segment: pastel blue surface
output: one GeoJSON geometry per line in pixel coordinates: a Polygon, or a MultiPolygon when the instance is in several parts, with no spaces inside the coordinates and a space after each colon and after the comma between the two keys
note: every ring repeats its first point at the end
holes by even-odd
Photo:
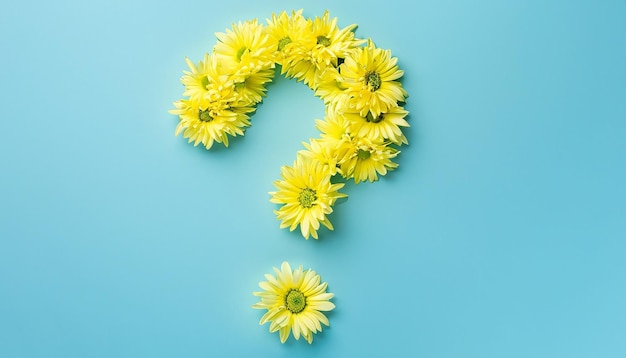
{"type": "Polygon", "coordinates": [[[621,0],[591,1],[418,1],[399,3],[367,1],[186,1],[56,1],[16,1],[0,3],[0,99],[2,106],[0,158],[0,357],[495,357],[626,357],[626,2],[621,0]],[[313,17],[328,9],[341,26],[358,23],[357,37],[371,37],[379,47],[391,49],[403,70],[411,127],[406,133],[410,143],[398,158],[399,169],[373,184],[346,185],[347,198],[331,216],[336,231],[322,231],[320,241],[302,239],[298,233],[279,229],[268,194],[281,166],[292,162],[303,141],[318,136],[313,119],[323,117],[324,104],[302,84],[277,76],[245,137],[209,152],[173,135],[178,119],[167,112],[183,92],[179,79],[185,67],[184,56],[197,62],[215,43],[214,32],[223,31],[233,22],[254,18],[264,21],[271,13],[300,8],[313,17]],[[315,336],[313,345],[291,339],[285,345],[258,322],[263,312],[251,309],[259,280],[284,260],[316,270],[329,284],[337,309],[329,314],[331,326],[315,336]]]}

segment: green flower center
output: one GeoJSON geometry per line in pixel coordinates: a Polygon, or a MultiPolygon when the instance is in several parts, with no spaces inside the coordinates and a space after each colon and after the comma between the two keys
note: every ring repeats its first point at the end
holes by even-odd
{"type": "Polygon", "coordinates": [[[209,110],[201,110],[200,108],[198,115],[198,119],[203,122],[211,122],[213,119],[213,117],[211,117],[209,110]]]}
{"type": "Polygon", "coordinates": [[[320,44],[326,47],[327,47],[331,45],[331,42],[329,38],[324,36],[317,36],[317,44],[320,44]]]}
{"type": "Polygon", "coordinates": [[[357,156],[359,160],[364,160],[368,159],[371,155],[371,153],[370,152],[365,150],[359,149],[357,153],[357,156]]]}
{"type": "Polygon", "coordinates": [[[310,188],[305,188],[299,193],[298,200],[298,201],[302,207],[307,208],[311,208],[316,200],[317,200],[316,191],[310,188]]]}
{"type": "Polygon", "coordinates": [[[293,313],[298,313],[304,310],[306,306],[306,298],[303,293],[296,289],[291,289],[288,293],[285,298],[285,302],[287,309],[293,313]]]}
{"type": "Polygon", "coordinates": [[[365,118],[367,122],[376,123],[377,123],[381,122],[384,118],[384,114],[381,113],[379,116],[374,118],[370,111],[365,118]]]}
{"type": "Polygon", "coordinates": [[[380,76],[377,72],[373,71],[370,71],[365,74],[365,83],[369,88],[371,92],[373,92],[377,90],[381,87],[381,80],[380,76]]]}
{"type": "Polygon", "coordinates": [[[208,83],[209,85],[209,80],[207,76],[203,76],[201,79],[201,85],[203,89],[207,89],[208,83]]]}
{"type": "Polygon", "coordinates": [[[241,59],[243,55],[248,49],[245,47],[243,47],[239,49],[236,55],[237,61],[241,61],[241,59]]]}
{"type": "Polygon", "coordinates": [[[245,88],[246,86],[246,82],[244,81],[240,82],[234,82],[234,89],[237,91],[239,91],[245,88]]]}
{"type": "Polygon", "coordinates": [[[287,37],[285,37],[280,40],[279,39],[278,46],[278,51],[282,51],[285,46],[292,42],[291,38],[287,37]]]}

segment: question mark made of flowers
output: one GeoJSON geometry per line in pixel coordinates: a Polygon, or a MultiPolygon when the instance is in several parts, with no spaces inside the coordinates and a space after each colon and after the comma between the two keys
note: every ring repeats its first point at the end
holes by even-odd
{"type": "MultiPolygon", "coordinates": [[[[184,98],[174,103],[176,108],[169,112],[180,116],[175,135],[181,134],[196,146],[201,143],[209,150],[216,141],[228,146],[229,136],[243,135],[250,122],[249,118],[266,93],[266,84],[273,79],[276,64],[280,65],[282,75],[304,82],[327,106],[324,120],[315,120],[321,136],[303,144],[305,149],[298,151],[293,165],[281,167],[281,179],[274,182],[277,191],[269,193],[271,202],[282,205],[275,213],[282,229],[289,226],[290,232],[299,226],[303,238],[318,238],[320,223],[333,231],[328,217],[336,200],[348,195],[338,192],[345,184],[331,182],[331,178],[338,175],[357,184],[364,181],[372,182],[399,166],[391,160],[400,153],[397,147],[409,143],[400,128],[409,126],[405,119],[408,113],[402,106],[408,96],[398,79],[404,75],[390,51],[376,48],[372,41],[355,38],[356,24],[340,29],[335,18],[330,20],[328,11],[313,19],[304,18],[301,10],[271,15],[265,27],[255,19],[235,24],[224,33],[216,33],[218,44],[197,65],[186,58],[189,69],[180,80],[185,85],[184,98]]],[[[253,308],[268,310],[260,320],[260,324],[270,323],[269,332],[277,332],[283,344],[292,332],[295,339],[303,338],[311,344],[314,335],[322,330],[322,324],[329,326],[329,321],[324,313],[336,307],[330,300],[335,294],[327,292],[327,285],[315,271],[298,266],[293,270],[286,260],[259,284],[262,291],[252,293],[261,299],[253,308]]]]}

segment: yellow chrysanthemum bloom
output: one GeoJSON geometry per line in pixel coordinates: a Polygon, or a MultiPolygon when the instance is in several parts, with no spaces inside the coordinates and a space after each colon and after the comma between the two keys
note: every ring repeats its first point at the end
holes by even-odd
{"type": "Polygon", "coordinates": [[[316,127],[321,133],[321,138],[326,139],[344,140],[346,136],[349,136],[350,123],[345,117],[342,113],[339,113],[331,108],[327,108],[324,120],[316,119],[316,127]]]}
{"type": "Polygon", "coordinates": [[[274,69],[263,69],[247,76],[238,76],[238,78],[233,80],[234,89],[236,93],[236,100],[233,102],[238,106],[254,106],[261,102],[263,97],[265,97],[267,91],[266,84],[272,81],[274,74],[274,69]]]}
{"type": "Polygon", "coordinates": [[[316,41],[306,54],[300,58],[291,62],[286,71],[287,75],[305,83],[308,86],[314,90],[317,86],[317,77],[325,71],[327,67],[337,67],[339,58],[343,59],[358,46],[362,45],[365,41],[355,39],[353,31],[356,27],[356,23],[340,30],[337,25],[337,18],[330,20],[328,10],[322,16],[307,20],[312,34],[316,41]]]}
{"type": "Polygon", "coordinates": [[[345,185],[342,183],[332,184],[330,180],[331,176],[328,171],[324,169],[322,165],[303,156],[297,156],[293,166],[283,166],[280,171],[283,179],[273,182],[278,191],[269,193],[271,197],[270,202],[282,205],[279,210],[273,211],[281,221],[280,228],[288,227],[291,232],[299,225],[303,237],[307,239],[311,236],[318,240],[317,231],[321,224],[333,231],[333,227],[327,216],[333,212],[332,206],[338,198],[346,197],[348,195],[337,192],[345,185]]]}
{"type": "Polygon", "coordinates": [[[190,60],[186,57],[185,60],[190,70],[191,71],[183,71],[184,74],[181,78],[181,83],[186,87],[183,95],[188,97],[193,100],[199,101],[207,94],[208,76],[210,69],[211,63],[209,58],[209,54],[205,54],[203,61],[199,61],[197,66],[190,60]]]}
{"type": "Polygon", "coordinates": [[[288,73],[293,78],[293,73],[289,72],[292,67],[297,66],[299,62],[306,60],[310,55],[310,51],[316,45],[316,40],[311,30],[311,24],[302,15],[302,9],[292,12],[290,16],[284,11],[277,15],[273,13],[271,19],[267,19],[267,24],[266,31],[274,48],[274,61],[282,66],[281,71],[282,74],[288,73]]]}
{"type": "Polygon", "coordinates": [[[342,170],[342,164],[351,159],[354,151],[353,141],[349,131],[350,123],[343,115],[327,107],[325,120],[316,120],[316,126],[321,132],[321,139],[311,139],[309,143],[303,143],[306,149],[300,152],[300,155],[311,158],[321,164],[332,175],[338,174],[345,175],[342,170]]]}
{"type": "Polygon", "coordinates": [[[324,170],[328,172],[332,176],[338,173],[341,174],[340,164],[345,155],[346,152],[342,153],[339,149],[341,148],[337,141],[333,140],[315,139],[311,139],[309,143],[304,142],[302,143],[306,149],[298,152],[298,154],[314,161],[316,161],[323,166],[324,170]]]}
{"type": "Polygon", "coordinates": [[[357,113],[345,113],[345,117],[350,121],[350,132],[359,137],[366,137],[374,141],[381,139],[386,139],[397,145],[408,144],[408,141],[402,132],[401,127],[409,127],[409,123],[403,118],[408,115],[408,111],[398,105],[390,108],[385,112],[375,117],[369,111],[365,117],[357,113]]]}
{"type": "MultiPolygon", "coordinates": [[[[269,69],[273,64],[272,58],[274,50],[270,41],[264,30],[264,26],[255,19],[232,24],[232,30],[226,29],[226,33],[215,33],[218,42],[213,49],[215,56],[222,62],[224,67],[228,69],[229,75],[246,77],[265,69],[269,69]]],[[[241,78],[235,78],[235,81],[241,81],[241,78]]]]}
{"type": "Polygon", "coordinates": [[[327,107],[332,107],[332,109],[338,109],[342,110],[342,106],[345,96],[344,94],[347,89],[343,84],[343,78],[336,67],[327,67],[324,71],[318,74],[316,81],[315,95],[322,99],[327,107]]]}
{"type": "Polygon", "coordinates": [[[244,134],[243,129],[251,124],[247,114],[251,109],[242,107],[237,109],[225,110],[209,108],[204,109],[200,107],[198,102],[184,99],[174,103],[176,109],[170,110],[171,113],[179,116],[180,121],[176,128],[175,135],[181,134],[196,146],[201,143],[209,150],[215,142],[222,143],[227,147],[229,143],[227,135],[235,136],[244,134]]]}
{"type": "Polygon", "coordinates": [[[322,17],[317,17],[312,20],[312,31],[317,40],[316,46],[312,49],[311,56],[311,62],[315,65],[318,76],[322,74],[328,67],[337,68],[340,60],[345,59],[350,54],[354,52],[356,48],[364,44],[367,40],[356,39],[354,36],[354,31],[358,25],[353,24],[341,29],[337,25],[337,18],[330,19],[328,10],[326,10],[322,17]]]}
{"type": "Polygon", "coordinates": [[[375,118],[392,107],[396,106],[399,102],[404,102],[408,95],[398,80],[404,73],[397,67],[397,58],[391,56],[390,50],[377,49],[370,40],[367,46],[358,48],[355,52],[346,58],[344,63],[339,67],[343,80],[342,85],[347,88],[344,94],[344,105],[347,111],[355,111],[365,117],[369,111],[375,118]]]}
{"type": "Polygon", "coordinates": [[[225,74],[221,65],[214,55],[205,54],[204,59],[196,66],[192,61],[187,58],[185,60],[191,71],[183,71],[184,75],[181,78],[181,82],[185,87],[184,96],[188,96],[190,101],[197,102],[200,108],[206,109],[210,107],[214,110],[221,109],[227,109],[234,99],[235,95],[230,77],[225,74]]]}
{"type": "MultiPolygon", "coordinates": [[[[185,71],[185,75],[181,79],[186,89],[185,93],[190,98],[180,100],[174,103],[175,108],[169,112],[179,116],[180,121],[174,134],[181,134],[196,146],[202,143],[207,149],[211,148],[214,142],[222,143],[228,147],[228,136],[244,135],[243,129],[250,125],[248,113],[254,112],[253,102],[249,101],[243,102],[241,94],[231,76],[224,73],[220,62],[216,56],[205,54],[204,60],[199,62],[198,67],[188,60],[187,61],[191,71],[185,71]]],[[[254,96],[248,93],[247,96],[254,96]]]]}
{"type": "Polygon", "coordinates": [[[378,174],[382,175],[386,175],[388,171],[397,168],[398,164],[390,160],[395,157],[401,152],[396,149],[390,147],[384,143],[371,141],[367,138],[360,138],[353,141],[352,146],[352,155],[349,160],[344,161],[341,166],[341,169],[347,179],[353,178],[356,184],[362,181],[368,181],[373,182],[378,180],[378,174]]]}
{"type": "Polygon", "coordinates": [[[293,337],[298,341],[301,335],[311,345],[314,335],[322,330],[321,323],[329,327],[329,321],[323,312],[334,310],[335,306],[330,300],[335,294],[327,293],[327,282],[321,282],[321,277],[314,271],[310,269],[303,271],[302,266],[292,271],[289,263],[283,262],[280,269],[274,268],[275,276],[270,274],[265,275],[266,280],[258,284],[264,291],[252,293],[262,300],[251,307],[258,309],[268,309],[259,322],[262,325],[270,321],[269,331],[274,332],[279,331],[280,342],[284,344],[290,333],[293,332],[293,337]]]}

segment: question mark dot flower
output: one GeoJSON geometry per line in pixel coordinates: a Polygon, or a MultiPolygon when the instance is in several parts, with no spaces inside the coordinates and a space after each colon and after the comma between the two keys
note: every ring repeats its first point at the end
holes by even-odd
{"type": "Polygon", "coordinates": [[[270,322],[269,332],[279,331],[280,342],[284,344],[291,332],[297,341],[302,336],[310,345],[313,339],[313,335],[322,330],[321,324],[329,326],[328,318],[321,312],[334,310],[335,306],[330,300],[335,294],[326,292],[327,282],[321,282],[321,277],[314,271],[309,269],[304,272],[301,265],[293,271],[288,262],[283,262],[280,269],[274,268],[275,275],[265,274],[266,281],[259,282],[259,286],[264,291],[252,293],[262,300],[251,307],[268,310],[259,321],[261,325],[270,322]]]}
{"type": "Polygon", "coordinates": [[[322,165],[308,157],[298,155],[296,160],[292,166],[283,166],[280,171],[283,179],[273,182],[278,191],[269,193],[271,197],[270,202],[283,205],[278,209],[274,211],[277,216],[277,220],[281,220],[280,228],[288,228],[292,231],[299,226],[303,237],[307,239],[311,236],[318,240],[317,232],[321,224],[333,231],[333,227],[326,215],[333,212],[332,206],[338,198],[346,197],[348,195],[337,192],[345,185],[342,183],[332,184],[330,180],[331,175],[322,165]]]}

